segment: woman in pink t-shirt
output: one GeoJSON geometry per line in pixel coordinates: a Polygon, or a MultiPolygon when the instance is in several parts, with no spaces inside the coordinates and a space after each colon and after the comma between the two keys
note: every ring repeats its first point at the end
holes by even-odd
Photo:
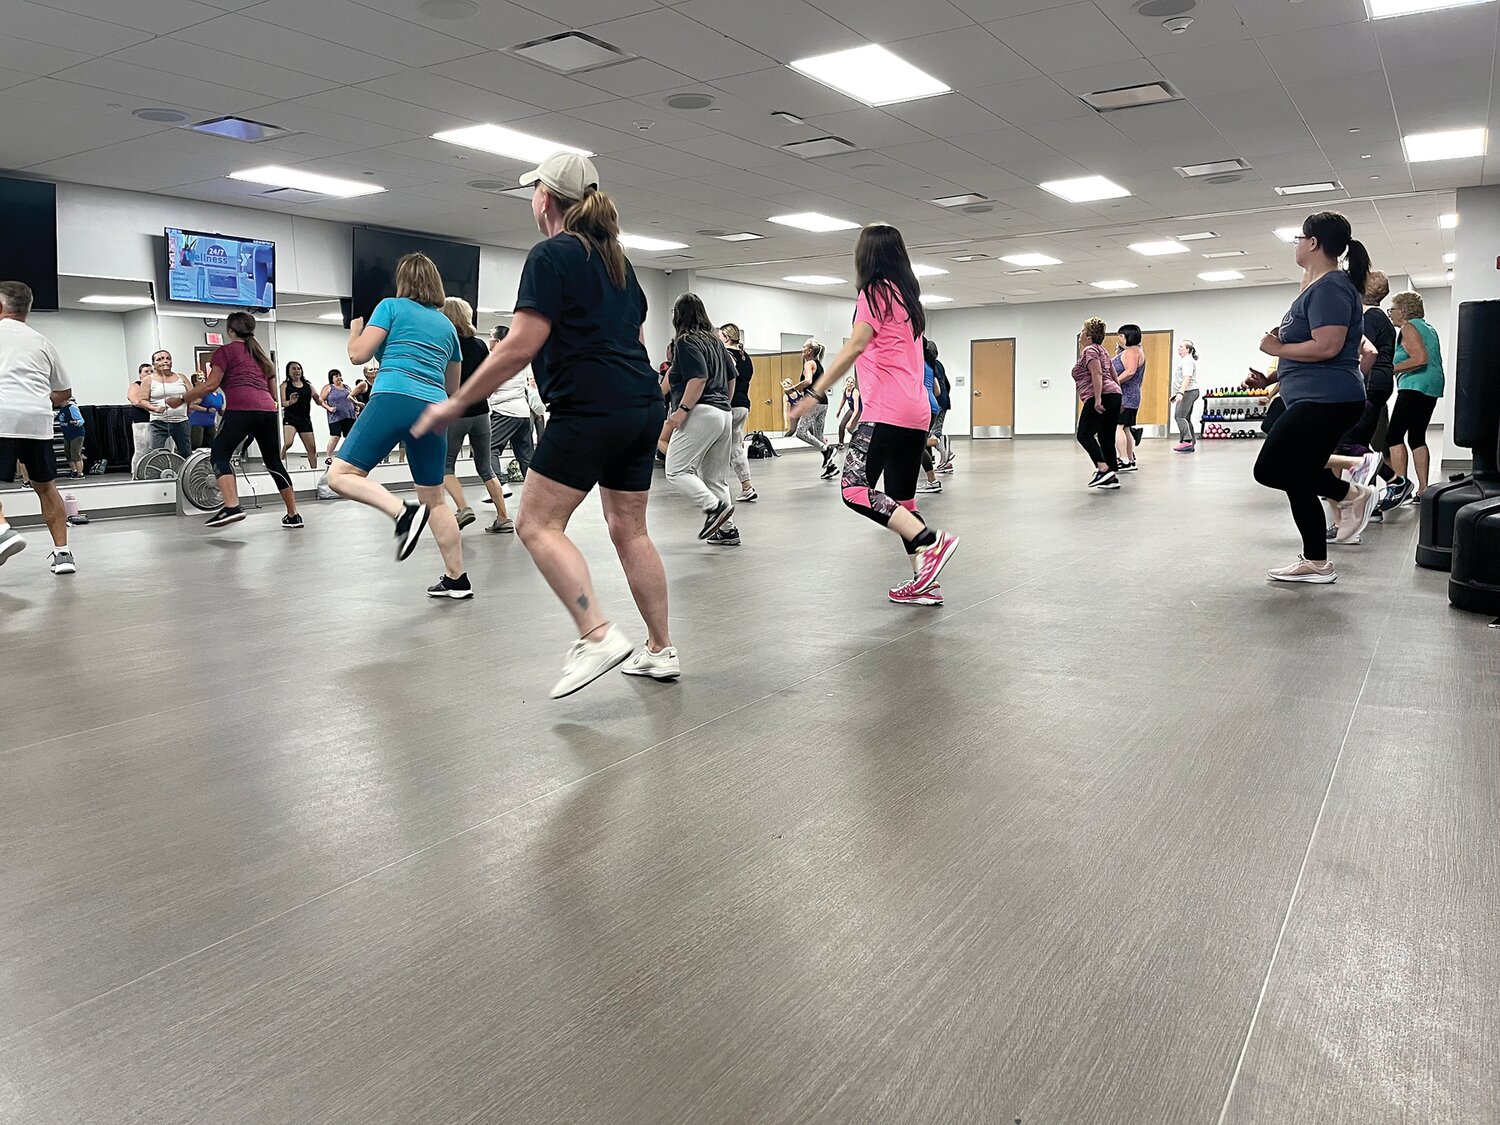
{"type": "Polygon", "coordinates": [[[914,496],[931,417],[924,379],[922,337],[926,325],[918,284],[900,231],[890,225],[876,224],[863,228],[854,251],[858,296],[850,338],[833,361],[814,382],[808,394],[790,409],[795,420],[828,403],[827,389],[843,378],[852,365],[856,369],[863,407],[860,423],[853,433],[842,476],[842,494],[845,505],[896,533],[904,543],[915,576],[888,591],[890,600],[897,604],[942,605],[938,576],[958,545],[958,537],[929,529],[917,512],[914,496]],[[884,477],[884,492],[876,490],[884,477]]]}
{"type": "Polygon", "coordinates": [[[1115,377],[1113,361],[1101,344],[1106,331],[1104,321],[1096,317],[1083,322],[1081,338],[1085,343],[1072,370],[1072,375],[1082,407],[1078,421],[1076,437],[1097,469],[1088,485],[1090,489],[1119,490],[1115,433],[1122,402],[1121,388],[1115,377]]]}

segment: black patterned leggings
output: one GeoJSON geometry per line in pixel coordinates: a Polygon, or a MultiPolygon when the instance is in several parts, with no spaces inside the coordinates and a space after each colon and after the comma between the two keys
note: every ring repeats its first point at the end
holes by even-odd
{"type": "MultiPolygon", "coordinates": [[[[901,427],[885,423],[861,423],[852,434],[841,480],[842,496],[845,506],[886,527],[899,506],[916,514],[915,492],[927,436],[927,430],[901,427]],[[883,476],[885,492],[876,489],[883,476]]],[[[909,541],[906,548],[910,554],[918,549],[909,541]]]]}

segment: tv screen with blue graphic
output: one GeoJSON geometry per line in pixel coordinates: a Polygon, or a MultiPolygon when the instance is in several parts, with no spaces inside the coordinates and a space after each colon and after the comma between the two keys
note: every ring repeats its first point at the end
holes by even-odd
{"type": "Polygon", "coordinates": [[[165,228],[168,298],[173,301],[270,310],[275,307],[275,243],[250,239],[242,239],[174,228],[165,228]]]}

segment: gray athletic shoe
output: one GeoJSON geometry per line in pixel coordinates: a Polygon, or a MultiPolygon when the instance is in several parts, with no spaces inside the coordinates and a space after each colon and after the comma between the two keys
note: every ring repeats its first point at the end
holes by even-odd
{"type": "Polygon", "coordinates": [[[4,563],[7,559],[25,549],[27,542],[26,538],[12,527],[8,527],[5,531],[0,534],[0,564],[4,563]]]}

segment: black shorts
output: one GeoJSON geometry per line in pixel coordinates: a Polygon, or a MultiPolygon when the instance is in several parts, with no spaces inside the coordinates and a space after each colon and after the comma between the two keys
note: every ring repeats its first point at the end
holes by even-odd
{"type": "Polygon", "coordinates": [[[1123,427],[1135,427],[1137,424],[1137,416],[1139,408],[1122,408],[1120,412],[1118,424],[1123,427]]]}
{"type": "Polygon", "coordinates": [[[24,465],[30,480],[36,484],[44,484],[56,480],[56,468],[51,439],[27,439],[7,437],[0,437],[0,482],[13,483],[16,478],[17,461],[24,465]]]}
{"type": "Polygon", "coordinates": [[[296,434],[313,434],[313,429],[310,416],[284,415],[283,420],[284,427],[294,429],[296,434]]]}
{"type": "Polygon", "coordinates": [[[329,423],[330,434],[334,436],[347,437],[352,429],[355,421],[355,418],[346,418],[333,421],[329,423]]]}
{"type": "Polygon", "coordinates": [[[533,458],[530,470],[562,485],[586,492],[596,485],[613,491],[646,492],[651,486],[657,445],[666,415],[664,404],[655,401],[621,409],[605,415],[552,414],[533,458]]]}

